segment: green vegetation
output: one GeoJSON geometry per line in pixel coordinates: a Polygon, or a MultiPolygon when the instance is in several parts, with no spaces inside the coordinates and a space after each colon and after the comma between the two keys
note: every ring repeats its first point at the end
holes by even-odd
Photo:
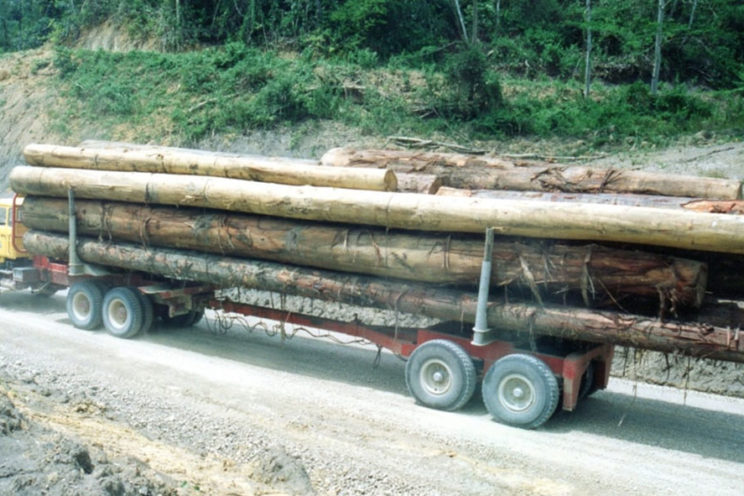
{"type": "MultiPolygon", "coordinates": [[[[94,3],[64,0],[0,0],[0,52],[23,49],[50,42],[56,47],[52,64],[69,105],[55,117],[60,129],[95,118],[104,129],[137,128],[140,138],[170,136],[172,142],[189,143],[207,136],[316,120],[335,120],[370,134],[449,134],[477,139],[510,136],[565,136],[583,139],[590,145],[652,141],[701,130],[736,132],[744,127],[744,4],[734,0],[664,0],[660,91],[654,95],[650,90],[658,0],[592,0],[592,24],[585,23],[585,0],[459,0],[460,12],[451,0],[237,0],[229,2],[186,0],[102,0],[94,3]],[[125,27],[130,38],[153,40],[162,52],[107,53],[68,49],[85,30],[108,21],[125,27]],[[584,98],[584,38],[587,27],[593,34],[591,93],[584,98]]],[[[43,70],[48,62],[36,62],[33,71],[43,70]]]]}

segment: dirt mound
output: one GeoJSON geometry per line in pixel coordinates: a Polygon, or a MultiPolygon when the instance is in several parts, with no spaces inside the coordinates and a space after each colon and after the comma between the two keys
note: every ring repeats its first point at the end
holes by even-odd
{"type": "Polygon", "coordinates": [[[24,416],[7,394],[0,392],[0,481],[0,494],[66,496],[79,494],[121,496],[174,495],[179,494],[175,482],[163,475],[155,472],[142,462],[133,458],[110,460],[102,450],[82,444],[74,439],[44,427],[24,416]]]}
{"type": "Polygon", "coordinates": [[[265,453],[258,457],[251,472],[251,478],[276,490],[291,495],[306,495],[315,494],[305,468],[298,459],[289,455],[282,447],[272,447],[265,453]]]}
{"type": "Polygon", "coordinates": [[[100,25],[91,28],[81,34],[76,43],[76,47],[91,50],[102,50],[118,52],[125,52],[134,50],[151,51],[159,51],[163,49],[162,44],[159,40],[152,38],[139,38],[132,35],[131,33],[110,21],[107,21],[100,25]]]}

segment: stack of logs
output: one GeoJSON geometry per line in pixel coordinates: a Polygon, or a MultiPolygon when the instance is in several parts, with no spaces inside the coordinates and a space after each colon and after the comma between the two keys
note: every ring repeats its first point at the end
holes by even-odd
{"type": "Polygon", "coordinates": [[[163,147],[87,141],[79,147],[28,145],[24,153],[28,166],[18,166],[11,172],[12,189],[25,196],[22,222],[33,229],[23,238],[28,251],[58,259],[67,259],[67,194],[74,189],[79,240],[77,251],[83,261],[227,287],[248,287],[425,315],[439,319],[473,324],[485,228],[496,227],[488,322],[495,328],[618,344],[744,362],[744,340],[737,337],[742,311],[732,310],[724,318],[710,299],[741,298],[744,282],[730,275],[744,264],[744,222],[739,181],[581,167],[480,156],[374,150],[332,149],[318,162],[216,153],[163,147]]]}

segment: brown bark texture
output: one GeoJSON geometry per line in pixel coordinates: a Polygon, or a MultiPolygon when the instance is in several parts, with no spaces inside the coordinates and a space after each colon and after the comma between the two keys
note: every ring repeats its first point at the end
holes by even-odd
{"type": "Polygon", "coordinates": [[[737,180],[668,174],[618,169],[518,161],[493,157],[442,153],[387,150],[359,150],[342,148],[329,150],[321,159],[321,164],[348,167],[372,167],[385,168],[399,172],[423,172],[437,175],[442,178],[443,186],[467,189],[487,189],[579,193],[627,193],[723,200],[742,199],[742,183],[737,180]]]}
{"type": "Polygon", "coordinates": [[[394,193],[305,186],[301,187],[212,177],[17,166],[10,173],[10,183],[15,192],[27,195],[66,197],[71,187],[79,199],[98,199],[181,206],[195,206],[290,218],[378,226],[411,230],[483,233],[487,227],[495,227],[498,234],[543,238],[622,242],[718,252],[744,254],[744,217],[686,211],[661,210],[653,208],[575,203],[553,203],[537,201],[470,198],[448,198],[408,193],[394,193]]]}
{"type": "Polygon", "coordinates": [[[308,185],[383,191],[396,191],[397,181],[393,171],[356,168],[339,169],[318,165],[317,161],[219,153],[197,150],[141,145],[132,146],[111,144],[103,147],[73,147],[39,144],[28,144],[24,150],[24,157],[29,165],[82,169],[201,175],[294,185],[308,185]]]}
{"type": "Polygon", "coordinates": [[[400,192],[409,192],[427,194],[436,194],[440,188],[442,183],[441,179],[437,175],[427,174],[399,173],[396,174],[398,186],[397,190],[400,192]]]}
{"type": "Polygon", "coordinates": [[[736,201],[717,201],[695,200],[684,204],[683,207],[687,209],[700,212],[715,213],[723,213],[743,215],[744,213],[744,201],[740,200],[736,201]]]}
{"type": "MultiPolygon", "coordinates": [[[[433,287],[416,283],[403,284],[374,277],[344,274],[332,271],[314,270],[274,263],[167,249],[145,248],[130,244],[102,242],[81,238],[76,249],[82,261],[129,270],[140,270],[166,277],[213,284],[222,287],[237,287],[254,288],[364,306],[393,309],[403,312],[429,316],[438,319],[473,324],[477,297],[474,293],[433,287]]],[[[491,301],[488,306],[488,325],[493,329],[532,335],[541,334],[669,352],[675,352],[714,359],[744,362],[744,341],[737,332],[706,324],[661,321],[632,314],[510,302],[491,301]]],[[[68,242],[65,236],[30,230],[24,237],[25,246],[33,253],[59,259],[67,258],[68,242]]]]}
{"type": "MultiPolygon", "coordinates": [[[[135,242],[142,245],[195,250],[356,273],[442,284],[477,286],[483,257],[483,241],[479,236],[435,234],[333,224],[324,224],[210,210],[149,206],[134,204],[79,200],[76,204],[77,231],[81,234],[107,240],[135,242]]],[[[492,285],[525,287],[538,301],[562,298],[567,291],[580,295],[586,304],[614,302],[630,294],[660,301],[662,307],[699,306],[705,293],[707,268],[705,264],[686,259],[593,245],[577,245],[501,238],[494,244],[492,278],[492,285]]],[[[58,232],[68,232],[67,200],[38,197],[26,197],[22,212],[24,224],[33,229],[58,232]]]]}

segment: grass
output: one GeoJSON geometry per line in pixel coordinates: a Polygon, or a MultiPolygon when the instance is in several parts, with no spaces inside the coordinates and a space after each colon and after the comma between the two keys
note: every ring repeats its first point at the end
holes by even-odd
{"type": "Polygon", "coordinates": [[[645,84],[618,86],[594,84],[590,99],[583,99],[579,82],[548,79],[531,80],[499,75],[503,102],[488,112],[456,112],[463,96],[454,91],[449,80],[432,65],[420,69],[376,65],[365,57],[338,59],[316,59],[300,54],[284,55],[232,44],[217,48],[174,54],[142,52],[122,53],[58,50],[53,60],[67,105],[53,117],[58,128],[90,127],[92,123],[111,139],[121,139],[124,132],[138,140],[166,140],[173,144],[189,144],[212,135],[238,135],[247,131],[330,119],[354,128],[367,135],[405,134],[426,137],[445,134],[467,141],[520,137],[566,137],[584,140],[591,147],[658,141],[704,129],[714,131],[744,128],[744,94],[690,91],[681,87],[664,88],[658,96],[651,96],[645,84]]]}

